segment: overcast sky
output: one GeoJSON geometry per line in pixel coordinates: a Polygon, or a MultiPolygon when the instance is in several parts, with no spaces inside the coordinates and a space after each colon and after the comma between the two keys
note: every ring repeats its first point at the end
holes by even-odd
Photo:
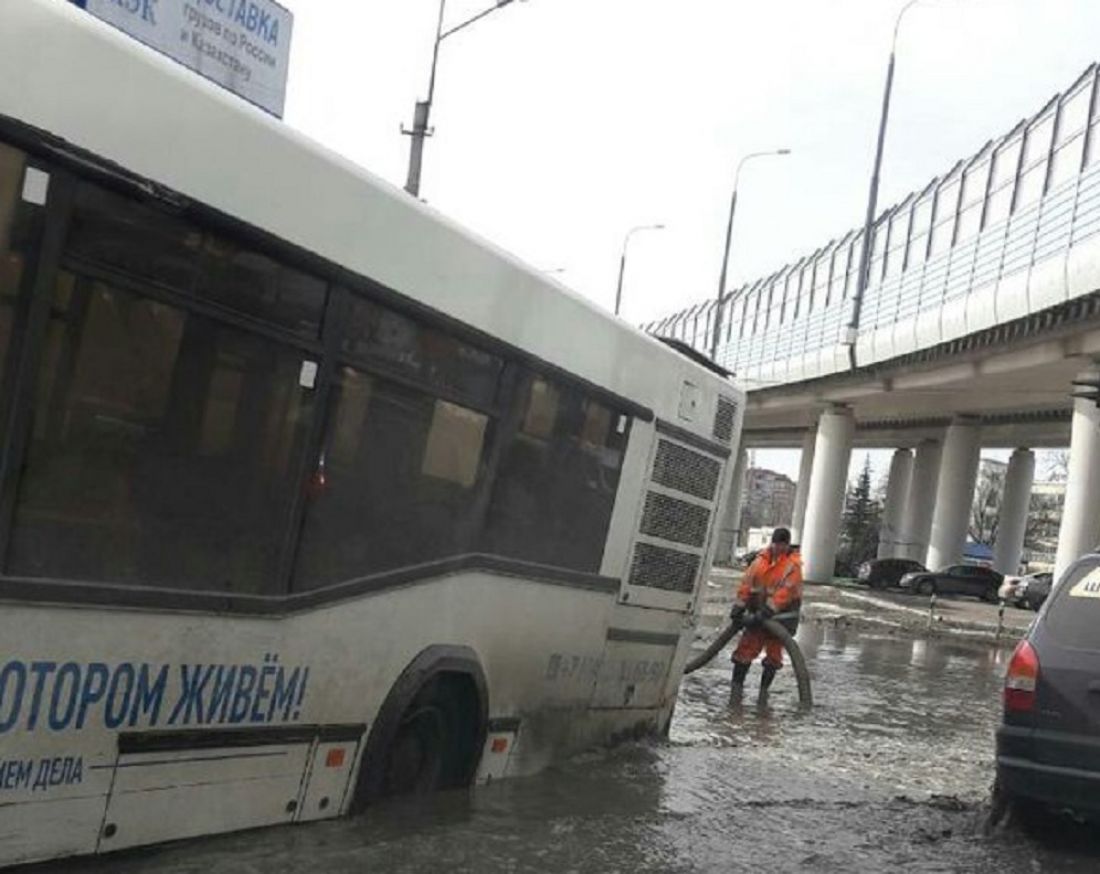
{"type": "MultiPolygon", "coordinates": [[[[630,246],[622,314],[633,323],[660,316],[715,294],[733,166],[746,152],[788,146],[791,157],[755,160],[742,172],[729,285],[773,271],[861,223],[891,33],[900,0],[530,0],[512,3],[443,43],[421,194],[432,205],[541,269],[608,309],[613,302],[622,236],[633,225],[661,222],[668,229],[636,236],[630,246]]],[[[902,28],[880,203],[885,205],[916,189],[1039,108],[1100,56],[1100,3],[1095,0],[923,0],[906,14],[902,28]]],[[[426,91],[438,0],[282,0],[296,14],[286,122],[397,185],[404,184],[409,140],[398,132],[426,91]]],[[[448,21],[456,24],[494,0],[448,0],[448,21]]]]}

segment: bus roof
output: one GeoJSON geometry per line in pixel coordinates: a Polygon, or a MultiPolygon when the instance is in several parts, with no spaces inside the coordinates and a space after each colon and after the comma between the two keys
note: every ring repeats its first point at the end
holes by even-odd
{"type": "Polygon", "coordinates": [[[720,379],[710,373],[391,185],[63,0],[22,0],[2,5],[0,33],[0,114],[41,130],[311,252],[635,402],[666,410],[676,405],[685,371],[704,381],[720,379]]]}

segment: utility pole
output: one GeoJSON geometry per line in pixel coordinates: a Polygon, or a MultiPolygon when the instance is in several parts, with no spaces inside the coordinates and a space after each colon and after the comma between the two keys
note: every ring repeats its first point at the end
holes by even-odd
{"type": "Polygon", "coordinates": [[[788,148],[756,152],[744,156],[739,162],[736,169],[730,203],[723,253],[712,329],[711,346],[710,351],[712,360],[717,361],[717,357],[720,338],[720,326],[723,312],[726,281],[731,245],[733,224],[737,203],[738,183],[741,170],[745,163],[754,158],[769,156],[783,156],[791,154],[788,148]]]}
{"type": "Polygon", "coordinates": [[[443,40],[503,7],[510,4],[514,0],[496,0],[495,5],[446,30],[443,27],[446,0],[440,0],[436,35],[433,47],[432,60],[427,99],[415,103],[412,129],[406,129],[402,124],[401,133],[411,138],[409,164],[405,190],[415,197],[419,197],[425,139],[433,134],[433,129],[428,125],[433,101],[440,45],[443,40]]]}
{"type": "Polygon", "coordinates": [[[910,0],[901,9],[896,18],[888,64],[877,139],[877,143],[863,230],[863,239],[851,320],[848,326],[846,341],[849,347],[850,368],[856,369],[856,346],[865,291],[868,285],[873,243],[873,227],[876,214],[880,177],[894,76],[897,38],[902,20],[906,12],[921,0],[910,0]]]}
{"type": "Polygon", "coordinates": [[[620,311],[628,245],[633,234],[640,231],[649,230],[662,230],[665,226],[662,224],[652,224],[632,227],[626,234],[624,238],[621,254],[614,308],[614,315],[619,315],[620,311]]]}

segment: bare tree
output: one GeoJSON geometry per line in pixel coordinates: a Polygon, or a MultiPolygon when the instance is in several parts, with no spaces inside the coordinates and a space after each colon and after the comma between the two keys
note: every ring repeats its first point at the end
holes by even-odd
{"type": "Polygon", "coordinates": [[[1064,495],[1040,494],[1031,494],[1025,534],[1025,546],[1028,550],[1042,552],[1050,551],[1056,543],[1062,517],[1064,499],[1064,495]]]}
{"type": "Polygon", "coordinates": [[[1052,481],[1065,482],[1068,478],[1068,470],[1070,453],[1068,449],[1057,449],[1044,452],[1044,460],[1043,471],[1045,476],[1052,481]]]}
{"type": "Polygon", "coordinates": [[[980,467],[979,474],[971,509],[968,533],[971,540],[976,543],[991,545],[995,542],[998,528],[1006,475],[1006,469],[1003,465],[982,463],[980,467]]]}

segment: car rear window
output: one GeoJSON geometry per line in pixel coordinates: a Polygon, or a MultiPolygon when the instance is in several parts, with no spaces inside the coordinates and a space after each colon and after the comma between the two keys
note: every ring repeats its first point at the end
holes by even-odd
{"type": "Polygon", "coordinates": [[[1063,646],[1080,649],[1100,650],[1100,560],[1092,559],[1078,566],[1059,581],[1045,619],[1047,630],[1063,646]]]}

